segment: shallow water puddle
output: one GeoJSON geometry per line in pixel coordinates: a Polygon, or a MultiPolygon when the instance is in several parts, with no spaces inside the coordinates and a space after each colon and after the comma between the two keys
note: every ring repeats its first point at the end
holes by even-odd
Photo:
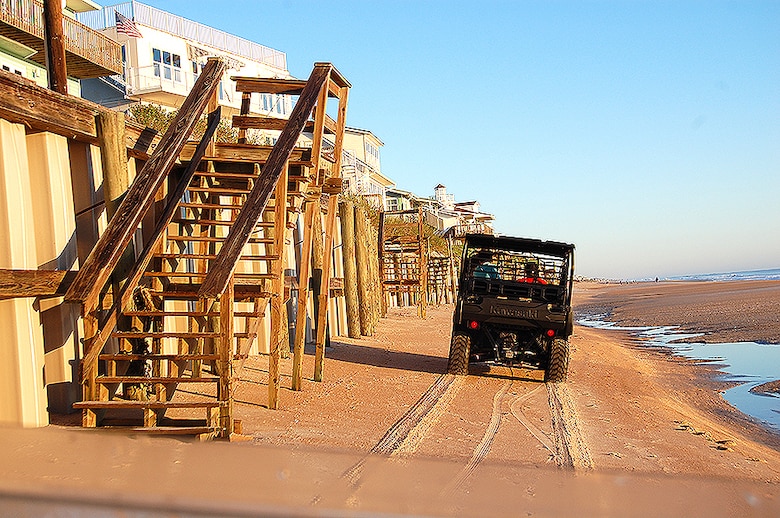
{"type": "Polygon", "coordinates": [[[638,337],[641,345],[667,348],[674,354],[698,361],[715,364],[721,373],[719,379],[740,384],[724,392],[724,398],[732,405],[744,413],[756,418],[776,432],[780,432],[780,394],[750,392],[751,389],[762,384],[780,379],[780,344],[762,344],[754,342],[720,343],[680,343],[679,340],[695,338],[702,333],[686,333],[678,331],[676,326],[647,327],[621,327],[613,323],[602,320],[598,316],[577,319],[578,324],[588,327],[627,331],[638,337]]]}

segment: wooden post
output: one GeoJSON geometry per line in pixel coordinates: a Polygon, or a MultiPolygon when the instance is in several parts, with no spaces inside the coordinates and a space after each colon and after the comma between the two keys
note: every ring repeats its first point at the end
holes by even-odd
{"type": "Polygon", "coordinates": [[[357,276],[355,259],[354,212],[353,202],[349,200],[343,200],[339,205],[342,235],[342,253],[344,265],[344,288],[347,314],[348,334],[349,338],[360,338],[359,300],[358,295],[357,276]]]}
{"type": "Polygon", "coordinates": [[[50,89],[62,94],[67,94],[67,70],[62,5],[61,0],[44,0],[44,39],[46,50],[46,67],[48,75],[48,83],[50,89]]]}
{"type": "Polygon", "coordinates": [[[277,409],[280,376],[279,365],[281,357],[281,343],[287,336],[285,332],[287,324],[286,314],[282,311],[285,306],[285,288],[284,269],[286,245],[285,246],[287,193],[288,188],[289,162],[284,168],[275,188],[274,215],[274,253],[277,257],[273,265],[271,308],[271,328],[269,350],[269,370],[268,403],[269,409],[277,409]]]}
{"type": "Polygon", "coordinates": [[[368,247],[369,236],[367,219],[365,209],[361,203],[355,204],[355,232],[354,236],[356,252],[356,258],[357,280],[359,299],[359,314],[361,334],[367,336],[373,336],[373,298],[370,292],[370,261],[368,247]]]}
{"type": "MultiPolygon", "coordinates": [[[[93,360],[88,363],[82,361],[81,370],[81,380],[83,391],[83,401],[93,401],[97,399],[97,393],[95,379],[98,374],[98,360],[96,355],[93,360]]],[[[94,312],[83,306],[82,311],[82,315],[85,339],[85,355],[90,343],[98,333],[98,320],[94,312]]],[[[97,427],[97,417],[94,409],[86,408],[82,410],[82,426],[87,427],[97,427]]]]}
{"type": "Polygon", "coordinates": [[[419,318],[426,318],[427,292],[427,240],[424,236],[423,213],[421,207],[418,214],[419,259],[418,261],[419,271],[419,280],[420,284],[419,288],[418,311],[419,318]]]}
{"type": "Polygon", "coordinates": [[[220,319],[219,356],[218,364],[219,370],[218,400],[220,404],[220,435],[227,438],[232,432],[232,405],[233,401],[232,386],[232,360],[234,329],[234,285],[232,276],[225,290],[219,299],[220,319]]]}
{"type": "Polygon", "coordinates": [[[292,390],[302,390],[302,365],[306,333],[307,310],[308,302],[312,246],[312,230],[315,211],[315,205],[319,204],[319,197],[306,201],[303,235],[303,242],[299,266],[298,293],[298,306],[296,316],[296,320],[293,357],[292,390]]]}
{"type": "Polygon", "coordinates": [[[379,320],[382,316],[382,290],[379,266],[379,255],[377,247],[377,243],[378,229],[372,225],[369,219],[368,224],[369,236],[368,240],[369,260],[371,279],[371,289],[373,304],[373,318],[374,326],[378,325],[379,320]]]}
{"type": "MultiPolygon", "coordinates": [[[[330,292],[330,285],[333,242],[335,231],[336,214],[338,205],[338,194],[331,193],[328,202],[328,211],[325,226],[325,246],[323,252],[323,261],[322,286],[317,317],[317,326],[314,377],[314,381],[321,382],[323,377],[326,332],[328,325],[327,319],[328,313],[328,303],[330,292]]],[[[346,116],[349,88],[345,86],[341,86],[338,95],[339,101],[337,123],[336,141],[334,147],[335,162],[333,167],[334,173],[334,178],[340,178],[344,128],[346,124],[346,116]]]]}
{"type": "Polygon", "coordinates": [[[384,210],[381,210],[379,216],[379,223],[377,240],[378,274],[380,301],[381,316],[386,316],[389,303],[389,294],[386,294],[384,281],[390,279],[385,279],[385,268],[384,263],[385,259],[384,242],[383,231],[384,233],[384,210]]]}

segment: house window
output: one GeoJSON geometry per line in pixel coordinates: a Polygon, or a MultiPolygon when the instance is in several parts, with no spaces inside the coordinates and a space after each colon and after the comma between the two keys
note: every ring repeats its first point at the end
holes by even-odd
{"type": "Polygon", "coordinates": [[[159,49],[153,47],[153,67],[155,77],[161,77],[167,80],[172,80],[176,82],[182,82],[181,58],[180,55],[159,49]]]}
{"type": "Polygon", "coordinates": [[[365,142],[365,150],[367,157],[371,158],[375,162],[379,162],[379,149],[370,142],[365,142]]]}

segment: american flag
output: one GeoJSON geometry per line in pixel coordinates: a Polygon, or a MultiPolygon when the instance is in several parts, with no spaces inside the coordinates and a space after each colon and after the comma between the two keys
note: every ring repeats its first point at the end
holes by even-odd
{"type": "Polygon", "coordinates": [[[141,33],[134,22],[130,19],[115,11],[115,16],[117,33],[124,34],[130,37],[143,37],[141,33]]]}

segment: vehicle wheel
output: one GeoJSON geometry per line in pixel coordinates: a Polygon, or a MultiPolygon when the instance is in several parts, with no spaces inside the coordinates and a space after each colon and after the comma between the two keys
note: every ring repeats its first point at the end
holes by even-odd
{"type": "Polygon", "coordinates": [[[568,340],[557,338],[552,341],[550,349],[550,355],[546,375],[546,381],[551,382],[564,382],[567,378],[569,359],[569,345],[568,340]]]}
{"type": "Polygon", "coordinates": [[[469,336],[465,334],[455,333],[452,337],[450,348],[447,372],[451,374],[460,375],[467,375],[471,341],[469,336]]]}

